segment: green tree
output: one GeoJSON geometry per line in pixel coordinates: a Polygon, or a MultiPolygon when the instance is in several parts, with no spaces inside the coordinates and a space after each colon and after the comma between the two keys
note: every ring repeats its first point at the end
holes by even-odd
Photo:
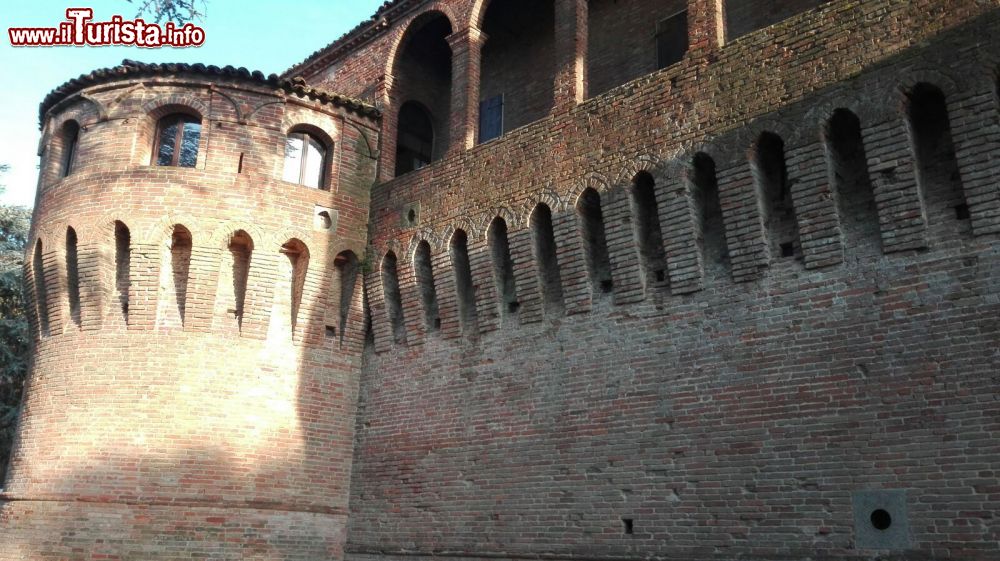
{"type": "MultiPolygon", "coordinates": [[[[25,208],[0,205],[0,482],[2,482],[9,458],[24,382],[26,377],[30,343],[28,319],[25,310],[23,294],[22,269],[31,211],[25,208]]],[[[0,166],[0,171],[5,171],[7,166],[0,166]]]]}
{"type": "Polygon", "coordinates": [[[151,17],[155,22],[159,23],[164,20],[182,23],[203,18],[207,5],[207,0],[126,0],[130,3],[139,6],[137,16],[151,17]]]}

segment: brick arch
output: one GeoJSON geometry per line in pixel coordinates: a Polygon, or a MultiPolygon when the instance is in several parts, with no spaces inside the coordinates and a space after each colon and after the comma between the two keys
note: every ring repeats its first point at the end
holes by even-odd
{"type": "Polygon", "coordinates": [[[626,161],[619,173],[617,177],[616,184],[621,185],[626,185],[631,184],[635,177],[641,172],[646,172],[655,177],[659,174],[661,165],[659,159],[650,154],[641,154],[626,161]]]}
{"type": "Polygon", "coordinates": [[[845,109],[856,115],[863,124],[867,122],[876,122],[878,112],[872,110],[868,100],[864,100],[858,93],[844,89],[839,89],[826,96],[819,102],[809,109],[804,120],[805,125],[816,128],[815,136],[822,141],[824,135],[823,131],[836,110],[845,109]]]}
{"type": "Polygon", "coordinates": [[[299,111],[291,112],[286,111],[283,116],[281,125],[282,134],[286,136],[290,133],[296,130],[304,130],[315,134],[331,149],[334,145],[334,139],[336,136],[336,130],[331,131],[327,130],[332,126],[336,126],[335,122],[328,118],[321,118],[313,112],[309,111],[299,111]]]}
{"type": "Polygon", "coordinates": [[[489,229],[494,220],[498,217],[502,218],[506,222],[508,229],[514,229],[519,227],[519,215],[510,208],[505,206],[501,206],[496,208],[492,211],[483,214],[483,218],[479,221],[481,225],[480,231],[484,237],[488,235],[489,229]]]}
{"type": "Polygon", "coordinates": [[[952,100],[964,90],[964,84],[942,68],[925,66],[912,69],[898,75],[890,90],[886,92],[885,98],[896,102],[895,110],[904,114],[907,101],[907,93],[920,83],[927,83],[940,89],[946,100],[952,100]]]}
{"type": "Polygon", "coordinates": [[[262,229],[258,226],[248,222],[238,221],[227,221],[216,228],[210,235],[205,247],[223,250],[227,249],[234,235],[240,231],[244,231],[250,237],[254,244],[255,249],[267,239],[262,229]]]}
{"type": "Polygon", "coordinates": [[[581,195],[588,189],[592,189],[601,195],[607,192],[611,187],[610,181],[602,174],[595,172],[591,172],[580,181],[574,184],[572,188],[567,194],[565,198],[568,205],[574,208],[578,205],[581,195]]]}
{"type": "MultiPolygon", "coordinates": [[[[265,249],[270,252],[272,248],[276,251],[287,242],[293,239],[299,240],[308,248],[306,241],[312,239],[311,231],[303,228],[292,227],[277,231],[268,236],[262,234],[266,238],[261,240],[259,244],[255,243],[255,248],[265,249]]],[[[314,253],[310,252],[311,256],[315,257],[314,253]]]]}
{"type": "Polygon", "coordinates": [[[766,132],[774,134],[781,138],[787,150],[791,146],[797,145],[804,135],[800,127],[794,128],[788,124],[777,115],[768,115],[767,117],[756,119],[738,131],[736,138],[736,153],[744,157],[752,153],[753,148],[762,134],[766,132]]]}
{"type": "MultiPolygon", "coordinates": [[[[155,223],[147,228],[143,236],[137,243],[152,245],[164,245],[169,246],[173,231],[175,226],[180,225],[188,229],[192,236],[193,244],[197,237],[193,226],[199,222],[189,215],[168,215],[162,217],[155,223]]],[[[137,242],[133,234],[133,244],[137,242]]]]}
{"type": "Polygon", "coordinates": [[[101,103],[89,96],[84,97],[82,94],[78,101],[69,105],[66,109],[61,111],[53,116],[49,121],[49,127],[47,127],[47,133],[59,131],[64,123],[69,120],[74,120],[80,125],[81,129],[88,127],[107,118],[107,114],[105,109],[101,103]]]}
{"type": "Polygon", "coordinates": [[[203,120],[210,118],[210,112],[208,106],[200,99],[192,95],[172,94],[173,95],[160,96],[146,103],[142,107],[142,111],[145,116],[154,122],[180,108],[185,108],[197,114],[203,120]]]}
{"type": "Polygon", "coordinates": [[[445,227],[440,236],[441,246],[442,250],[448,247],[455,232],[460,229],[465,232],[469,239],[475,239],[481,234],[475,223],[477,222],[467,217],[460,217],[445,227]]]}
{"type": "Polygon", "coordinates": [[[401,255],[397,252],[397,258],[402,259],[407,263],[412,263],[417,248],[421,242],[426,241],[433,252],[438,252],[441,248],[441,239],[435,235],[432,229],[428,227],[423,227],[416,232],[411,238],[405,253],[401,255]]]}
{"type": "MultiPolygon", "coordinates": [[[[532,214],[538,205],[543,203],[548,206],[553,215],[559,214],[565,210],[565,204],[553,190],[546,188],[533,196],[524,203],[521,214],[524,218],[518,221],[518,224],[529,225],[532,214]]],[[[510,222],[507,227],[511,227],[510,222]]]]}
{"type": "Polygon", "coordinates": [[[386,57],[385,76],[395,76],[401,52],[401,47],[408,34],[416,23],[431,19],[440,15],[445,17],[449,22],[453,34],[462,27],[457,24],[461,21],[456,15],[450,5],[440,1],[436,1],[427,6],[418,13],[414,15],[398,28],[395,35],[391,41],[391,45],[386,57]]]}
{"type": "Polygon", "coordinates": [[[244,114],[243,119],[244,119],[243,124],[247,123],[262,109],[269,106],[274,105],[285,105],[286,101],[282,100],[276,101],[266,101],[250,109],[244,114]]]}

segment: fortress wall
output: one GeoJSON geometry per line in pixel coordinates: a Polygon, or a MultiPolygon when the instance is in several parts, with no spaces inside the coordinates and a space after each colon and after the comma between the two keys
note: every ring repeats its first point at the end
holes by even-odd
{"type": "Polygon", "coordinates": [[[996,9],[979,3],[892,2],[832,3],[733,42],[707,59],[691,59],[467,152],[377,187],[373,195],[374,245],[379,258],[392,250],[398,258],[399,297],[384,290],[385,272],[374,270],[366,279],[374,330],[363,371],[357,423],[348,550],[351,559],[453,558],[647,558],[708,559],[889,558],[985,559],[997,556],[996,508],[997,356],[997,153],[1000,125],[996,88],[996,9]],[[611,278],[609,293],[594,274],[575,205],[588,187],[600,193],[611,278]],[[430,240],[441,328],[430,331],[413,319],[423,306],[411,257],[421,239],[430,240]],[[486,235],[497,215],[507,222],[517,306],[497,294],[497,263],[486,235]],[[469,291],[456,274],[452,239],[457,230],[467,233],[476,312],[472,330],[458,303],[469,291]],[[837,108],[849,109],[858,122],[852,150],[845,150],[829,125],[837,108]],[[933,111],[920,83],[939,89],[947,117],[945,130],[914,123],[933,111]],[[651,180],[655,213],[642,212],[635,186],[651,180]],[[891,531],[873,530],[874,504],[892,512],[891,531]],[[711,159],[714,181],[692,163],[699,151],[711,159]],[[408,228],[402,217],[416,205],[421,219],[408,228]],[[551,228],[539,216],[539,204],[552,211],[551,228]],[[765,148],[765,131],[777,138],[779,149],[765,148]]]}
{"type": "Polygon", "coordinates": [[[2,494],[2,559],[130,558],[305,559],[340,555],[344,541],[358,370],[364,333],[361,281],[337,268],[345,250],[363,258],[377,135],[371,120],[337,107],[286,97],[256,85],[175,74],[97,84],[52,112],[43,131],[43,173],[29,244],[40,255],[26,267],[36,344],[14,453],[2,494]],[[331,138],[326,191],[281,181],[286,132],[300,124],[331,138]],[[156,118],[179,109],[199,113],[203,127],[194,168],[149,166],[156,118]],[[66,178],[58,154],[60,124],[71,117],[81,124],[77,160],[66,178]],[[329,227],[316,215],[321,208],[331,213],[329,227]],[[340,297],[346,287],[356,288],[353,299],[340,297]]]}

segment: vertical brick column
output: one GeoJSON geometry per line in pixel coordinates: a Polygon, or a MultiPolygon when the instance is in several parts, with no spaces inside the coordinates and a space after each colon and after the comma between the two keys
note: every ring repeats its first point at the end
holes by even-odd
{"type": "Polygon", "coordinates": [[[688,34],[689,38],[689,51],[695,53],[717,49],[725,43],[725,27],[724,0],[688,0],[687,5],[688,34]]]}
{"type": "Polygon", "coordinates": [[[904,122],[901,117],[894,115],[877,124],[863,123],[862,132],[880,225],[883,251],[889,253],[926,247],[926,219],[916,177],[911,139],[904,122]]]}
{"type": "Polygon", "coordinates": [[[219,280],[218,279],[221,256],[219,249],[194,246],[192,250],[187,288],[185,321],[184,330],[189,331],[207,332],[211,330],[214,307],[219,280]]]}
{"type": "Polygon", "coordinates": [[[567,315],[589,312],[591,308],[593,291],[586,262],[582,237],[577,216],[575,210],[571,210],[553,217],[553,226],[554,236],[557,248],[557,260],[559,264],[565,310],[567,315]]]}
{"type": "Polygon", "coordinates": [[[1000,160],[1000,108],[987,82],[984,87],[949,102],[949,119],[966,201],[969,207],[974,236],[1000,233],[1000,183],[996,178],[996,165],[1000,160]]]}
{"type": "Polygon", "coordinates": [[[419,345],[423,344],[426,331],[426,314],[424,309],[416,274],[415,264],[411,256],[407,256],[409,261],[399,266],[399,277],[402,307],[406,325],[409,345],[419,345]]]}
{"type": "Polygon", "coordinates": [[[519,316],[522,323],[534,323],[542,320],[543,312],[541,291],[533,248],[533,241],[530,230],[526,228],[515,232],[509,232],[508,236],[515,280],[520,304],[519,316]]]}
{"type": "Polygon", "coordinates": [[[469,259],[473,283],[476,288],[476,310],[480,335],[498,330],[500,320],[499,301],[496,285],[490,248],[485,237],[481,237],[478,239],[469,241],[469,259]]]}
{"type": "Polygon", "coordinates": [[[160,244],[138,244],[132,243],[130,266],[129,305],[128,318],[128,330],[149,330],[154,328],[158,306],[162,250],[160,244]]]}
{"type": "Polygon", "coordinates": [[[241,331],[241,336],[256,339],[265,339],[267,334],[278,267],[277,255],[264,251],[258,251],[253,254],[248,275],[241,331]]]}
{"type": "Polygon", "coordinates": [[[385,352],[391,349],[394,341],[393,329],[385,301],[384,289],[381,280],[381,271],[375,270],[365,275],[365,283],[371,312],[375,349],[379,353],[385,352]]]}
{"type": "Polygon", "coordinates": [[[455,33],[446,38],[452,51],[452,74],[450,116],[450,150],[452,154],[459,153],[475,146],[478,127],[479,109],[479,96],[481,61],[481,49],[488,37],[481,31],[473,26],[455,33]]]}
{"type": "Polygon", "coordinates": [[[644,296],[638,248],[636,244],[628,188],[620,187],[607,193],[602,209],[605,222],[605,232],[612,272],[615,303],[619,305],[641,301],[644,296]]]}
{"type": "Polygon", "coordinates": [[[792,148],[786,151],[786,162],[795,212],[798,225],[805,267],[811,269],[838,264],[843,261],[843,251],[840,225],[830,181],[824,146],[817,141],[801,146],[792,148]]]}
{"type": "Polygon", "coordinates": [[[80,243],[78,247],[78,276],[80,287],[80,303],[81,329],[88,331],[98,330],[102,327],[104,310],[107,305],[106,295],[113,293],[114,273],[114,258],[106,253],[101,245],[96,243],[80,243]],[[105,270],[109,271],[111,275],[104,275],[105,270]]]}
{"type": "Polygon", "coordinates": [[[586,99],[587,93],[586,69],[588,34],[588,0],[555,0],[555,29],[556,71],[553,94],[555,112],[566,111],[586,99]]]}
{"type": "Polygon", "coordinates": [[[349,353],[357,353],[362,351],[366,334],[364,327],[365,320],[364,315],[364,302],[365,298],[364,275],[359,272],[355,279],[353,295],[349,307],[346,320],[340,341],[340,348],[349,353]]]}
{"type": "Polygon", "coordinates": [[[44,245],[42,257],[43,267],[43,284],[46,295],[46,299],[49,329],[49,335],[57,335],[62,333],[65,325],[69,322],[69,314],[66,308],[67,292],[63,265],[65,261],[62,257],[61,252],[55,250],[54,245],[58,242],[54,239],[49,243],[44,245]]]}
{"type": "Polygon", "coordinates": [[[381,135],[380,162],[377,177],[383,180],[394,177],[395,171],[395,160],[397,140],[399,101],[395,87],[395,81],[393,75],[385,74],[378,85],[378,97],[383,104],[381,135]]]}
{"type": "Polygon", "coordinates": [[[458,310],[458,303],[454,271],[450,251],[444,251],[432,256],[433,276],[437,295],[439,315],[441,322],[441,335],[446,339],[452,339],[460,337],[462,333],[462,328],[458,310]]]}
{"type": "Polygon", "coordinates": [[[697,240],[700,235],[696,227],[695,209],[691,197],[691,191],[685,178],[669,177],[658,194],[658,199],[663,199],[658,205],[659,217],[668,271],[671,292],[675,294],[687,294],[702,290],[704,273],[700,245],[697,240]]]}
{"type": "Polygon", "coordinates": [[[730,254],[733,278],[735,282],[748,282],[760,278],[762,269],[768,266],[770,259],[770,249],[761,214],[760,202],[749,164],[745,162],[740,162],[730,168],[719,170],[717,176],[720,203],[723,210],[727,244],[730,254]]]}

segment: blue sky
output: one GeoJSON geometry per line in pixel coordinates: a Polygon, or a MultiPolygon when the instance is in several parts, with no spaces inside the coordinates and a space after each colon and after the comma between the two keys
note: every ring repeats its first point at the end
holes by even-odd
{"type": "Polygon", "coordinates": [[[64,20],[66,7],[89,7],[94,9],[94,21],[109,21],[114,14],[132,20],[138,8],[124,0],[74,0],[69,2],[50,0],[6,1],[0,20],[3,36],[0,42],[0,68],[5,84],[0,90],[0,162],[10,166],[10,171],[0,176],[0,184],[7,188],[0,198],[0,203],[30,206],[33,202],[37,176],[39,130],[37,118],[38,105],[48,92],[69,79],[96,68],[113,66],[128,58],[149,62],[201,62],[207,64],[243,66],[266,73],[279,73],[335,39],[374,13],[383,0],[296,0],[292,2],[252,0],[208,0],[205,18],[197,24],[205,29],[206,41],[202,47],[182,49],[146,49],[135,47],[10,47],[8,27],[54,27],[64,20]]]}

